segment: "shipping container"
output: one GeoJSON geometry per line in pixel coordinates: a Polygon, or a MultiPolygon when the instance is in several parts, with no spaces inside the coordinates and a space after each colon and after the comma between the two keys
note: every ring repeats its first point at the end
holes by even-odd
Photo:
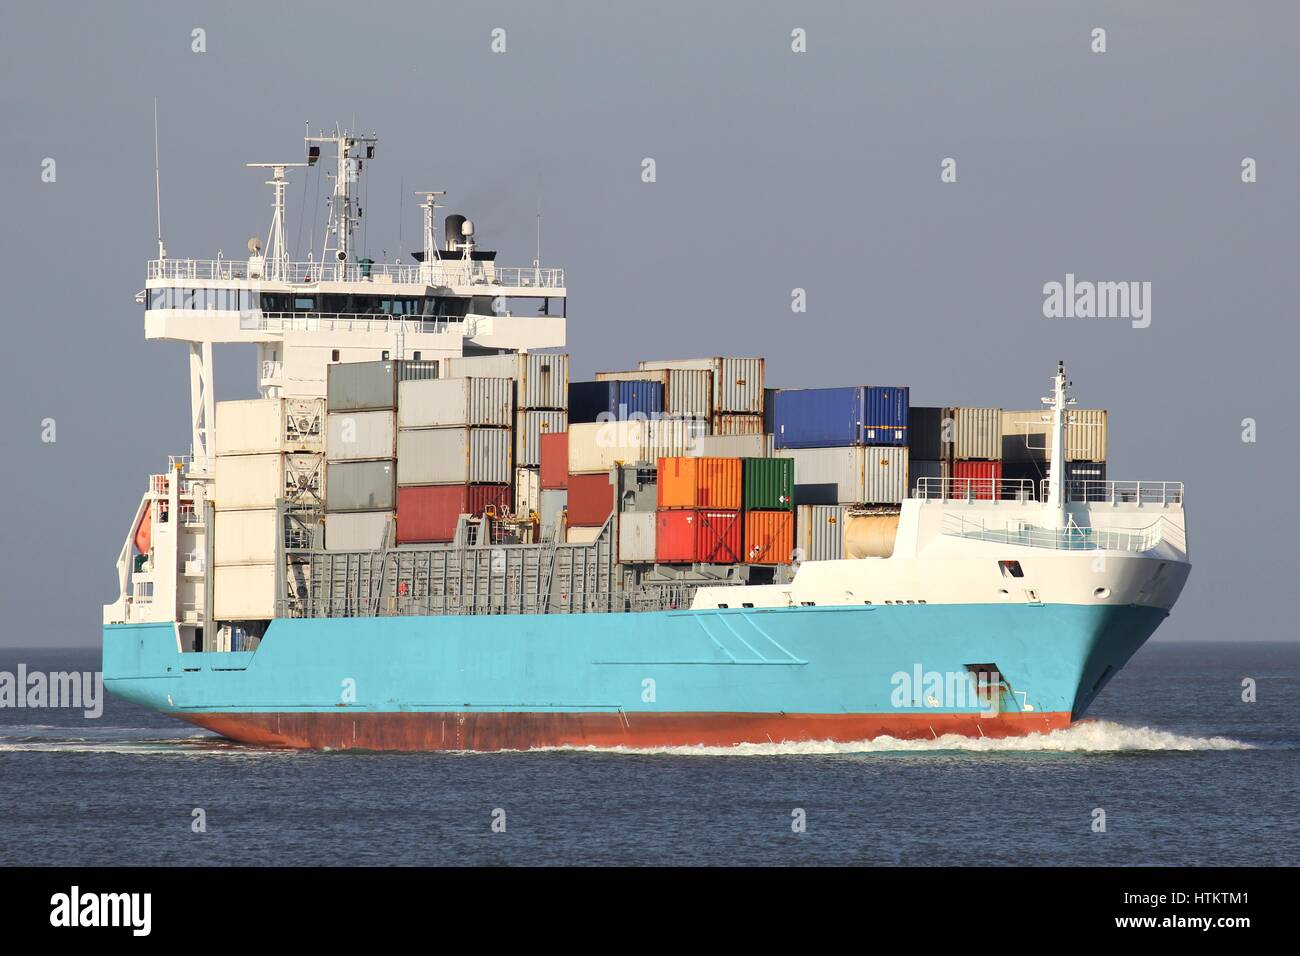
{"type": "Polygon", "coordinates": [[[391,511],[395,509],[395,487],[396,467],[393,461],[330,462],[326,467],[326,510],[344,512],[369,511],[391,511]]]}
{"type": "Polygon", "coordinates": [[[933,461],[945,460],[951,457],[951,441],[954,424],[950,416],[950,409],[944,407],[914,406],[909,407],[907,436],[909,449],[909,456],[912,460],[933,461]]]}
{"type": "Polygon", "coordinates": [[[330,412],[327,417],[327,431],[326,456],[329,461],[351,461],[385,459],[392,459],[396,452],[397,439],[396,414],[393,410],[330,412]]]}
{"type": "Polygon", "coordinates": [[[513,480],[511,457],[511,434],[508,430],[492,428],[436,428],[400,430],[398,436],[397,481],[404,486],[483,483],[506,484],[513,480]]]}
{"type": "Polygon", "coordinates": [[[444,543],[453,540],[459,518],[463,514],[475,516],[491,513],[498,516],[510,513],[512,505],[512,491],[509,485],[460,485],[403,486],[397,489],[396,533],[398,544],[421,543],[444,543]]]}
{"type": "Polygon", "coordinates": [[[573,474],[569,476],[567,507],[568,511],[568,525],[573,526],[596,526],[603,525],[612,513],[614,504],[614,489],[608,473],[604,474],[573,474]]]}
{"type": "Polygon", "coordinates": [[[597,381],[651,381],[659,383],[663,390],[663,411],[667,417],[685,417],[709,420],[713,413],[712,372],[707,368],[645,369],[640,370],[596,373],[597,381]]]}
{"type": "Polygon", "coordinates": [[[771,565],[790,563],[794,556],[794,516],[792,511],[768,511],[756,510],[746,512],[744,518],[744,537],[745,561],[750,564],[771,565]]]}
{"type": "Polygon", "coordinates": [[[515,513],[521,516],[527,516],[534,512],[539,512],[540,506],[540,494],[541,488],[539,471],[535,468],[525,468],[517,467],[515,471],[514,494],[513,502],[515,513]]]}
{"type": "Polygon", "coordinates": [[[616,472],[616,504],[620,512],[655,512],[658,507],[658,467],[647,464],[621,465],[616,472]]]}
{"type": "Polygon", "coordinates": [[[666,369],[688,369],[707,370],[712,373],[712,414],[727,413],[763,415],[764,383],[764,358],[713,357],[693,359],[641,361],[638,366],[643,370],[666,369]]]}
{"type": "Polygon", "coordinates": [[[680,419],[576,424],[569,427],[568,458],[570,474],[605,473],[620,463],[653,462],[662,457],[692,454],[704,432],[705,423],[695,420],[680,419]]]}
{"type": "Polygon", "coordinates": [[[816,561],[839,560],[844,558],[844,534],[846,526],[846,509],[839,505],[798,505],[796,513],[796,539],[797,555],[800,561],[816,561]]]}
{"type": "Polygon", "coordinates": [[[665,510],[656,513],[656,560],[663,563],[691,563],[736,564],[743,563],[742,547],[743,527],[741,512],[729,510],[703,509],[699,510],[665,510]]]}
{"type": "Polygon", "coordinates": [[[854,387],[780,390],[775,394],[774,431],[776,448],[822,448],[861,445],[904,445],[907,441],[908,406],[908,388],[855,386],[854,387]]]}
{"type": "Polygon", "coordinates": [[[440,360],[434,359],[432,360],[404,360],[397,362],[397,375],[399,391],[401,382],[412,381],[424,381],[440,378],[440,360]]]}
{"type": "Polygon", "coordinates": [[[711,430],[713,434],[721,436],[757,436],[763,434],[763,415],[732,413],[715,413],[711,423],[711,430]]]}
{"type": "Polygon", "coordinates": [[[570,382],[568,400],[569,421],[578,423],[658,417],[663,415],[663,385],[657,382],[638,380],[570,382]]]}
{"type": "Polygon", "coordinates": [[[519,352],[485,356],[452,357],[445,360],[446,377],[486,376],[512,378],[515,382],[515,407],[521,409],[566,409],[568,394],[568,355],[563,354],[519,352]]]}
{"type": "Polygon", "coordinates": [[[389,537],[394,515],[392,511],[364,511],[360,512],[337,512],[325,514],[325,549],[331,551],[371,551],[379,549],[391,542],[389,537]]]}
{"type": "Polygon", "coordinates": [[[240,621],[269,620],[275,617],[277,564],[217,566],[213,570],[213,609],[214,619],[220,621],[240,621]]]}
{"type": "Polygon", "coordinates": [[[488,377],[403,381],[398,386],[398,425],[402,428],[457,427],[476,426],[509,428],[514,424],[513,382],[510,378],[488,377]]]}
{"type": "Polygon", "coordinates": [[[657,463],[658,475],[657,481],[658,509],[674,508],[739,510],[742,503],[743,465],[739,458],[698,458],[676,456],[659,458],[657,463]]]}
{"type": "Polygon", "coordinates": [[[264,399],[216,402],[214,453],[220,456],[274,453],[320,453],[325,449],[324,400],[310,398],[264,399]]]}
{"type": "Polygon", "coordinates": [[[540,523],[543,528],[557,529],[561,527],[564,513],[567,506],[567,489],[544,489],[540,493],[540,523]]]}
{"type": "Polygon", "coordinates": [[[655,511],[625,513],[620,515],[618,534],[618,561],[622,563],[654,563],[656,556],[655,546],[656,516],[655,511]]]}
{"type": "Polygon", "coordinates": [[[397,363],[391,361],[363,362],[329,364],[327,371],[327,404],[329,412],[393,409],[397,408],[397,363]]]}
{"type": "Polygon", "coordinates": [[[950,497],[962,499],[986,500],[1001,497],[1002,461],[962,461],[952,462],[951,471],[952,477],[950,497]]]}
{"type": "Polygon", "coordinates": [[[795,504],[888,504],[901,502],[906,495],[908,475],[908,456],[906,447],[871,447],[856,446],[835,448],[777,449],[775,456],[792,458],[795,463],[795,504]]]}
{"type": "Polygon", "coordinates": [[[761,434],[749,435],[721,435],[707,434],[698,438],[697,457],[770,457],[769,436],[761,434]]]}
{"type": "Polygon", "coordinates": [[[589,544],[599,538],[602,530],[602,526],[571,526],[566,529],[565,540],[571,544],[589,544]]]}
{"type": "Polygon", "coordinates": [[[273,563],[278,559],[277,542],[277,531],[283,532],[277,520],[277,509],[266,509],[229,511],[216,511],[213,532],[214,563],[219,566],[259,564],[273,563]]]}
{"type": "Polygon", "coordinates": [[[215,457],[213,502],[216,508],[228,510],[250,510],[274,508],[278,498],[294,504],[320,505],[325,475],[322,457],[316,453],[219,456],[215,457]]]}
{"type": "MultiPolygon", "coordinates": [[[[1007,410],[1002,413],[1002,458],[1007,461],[1047,461],[1051,452],[1051,413],[1043,410],[1007,410]]],[[[1072,461],[1105,462],[1108,454],[1108,415],[1106,410],[1071,408],[1069,412],[1071,420],[1067,425],[1066,444],[1066,459],[1072,461]]]]}
{"type": "Polygon", "coordinates": [[[515,428],[515,465],[522,467],[539,467],[541,460],[541,443],[543,436],[555,433],[565,434],[568,424],[568,414],[561,410],[521,410],[517,413],[515,428]]]}
{"type": "Polygon", "coordinates": [[[795,476],[795,464],[793,459],[752,457],[743,459],[744,509],[789,510],[793,507],[795,476]]]}
{"type": "Polygon", "coordinates": [[[909,452],[909,460],[908,497],[918,488],[918,483],[923,479],[927,479],[927,491],[930,497],[938,496],[942,489],[936,482],[950,477],[950,463],[945,460],[923,460],[912,457],[913,453],[909,452]]]}
{"type": "MultiPolygon", "coordinates": [[[[1066,461],[1066,471],[1067,481],[1073,483],[1070,488],[1071,494],[1077,495],[1086,491],[1088,497],[1094,500],[1103,500],[1096,495],[1104,495],[1104,490],[1099,491],[1100,484],[1106,481],[1107,467],[1106,462],[1066,461]],[[1091,484],[1079,487],[1078,482],[1090,482],[1091,484]]],[[[1003,462],[1003,481],[1023,480],[1032,481],[1035,494],[1042,490],[1042,482],[1050,477],[1050,465],[1045,462],[1003,462]]]]}
{"type": "Polygon", "coordinates": [[[1002,409],[987,407],[953,407],[949,411],[953,424],[953,439],[952,458],[959,460],[1000,460],[1002,456],[1002,409]]]}
{"type": "Polygon", "coordinates": [[[540,452],[540,468],[541,486],[543,490],[557,490],[567,488],[569,469],[568,444],[569,438],[567,430],[541,434],[539,442],[540,452]]]}

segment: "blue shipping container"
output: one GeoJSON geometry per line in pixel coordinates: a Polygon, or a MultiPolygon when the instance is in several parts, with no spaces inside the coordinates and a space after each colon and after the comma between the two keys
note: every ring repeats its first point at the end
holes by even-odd
{"type": "Polygon", "coordinates": [[[909,401],[909,388],[902,387],[854,386],[841,388],[778,390],[774,396],[773,431],[775,448],[805,448],[865,445],[906,445],[909,401]]]}
{"type": "Polygon", "coordinates": [[[663,410],[663,386],[661,382],[638,380],[611,381],[570,382],[568,395],[570,423],[589,423],[604,420],[625,420],[642,417],[649,418],[659,417],[663,410]]]}

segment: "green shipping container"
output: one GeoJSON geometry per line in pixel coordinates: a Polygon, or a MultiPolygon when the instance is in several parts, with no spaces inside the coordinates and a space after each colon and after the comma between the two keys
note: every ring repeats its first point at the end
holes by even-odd
{"type": "Polygon", "coordinates": [[[789,510],[793,509],[794,463],[793,458],[744,458],[743,463],[743,501],[745,510],[789,510]]]}

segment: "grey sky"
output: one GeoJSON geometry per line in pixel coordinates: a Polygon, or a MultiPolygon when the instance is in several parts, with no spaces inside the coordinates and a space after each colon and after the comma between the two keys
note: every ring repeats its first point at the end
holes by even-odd
{"type": "MultiPolygon", "coordinates": [[[[188,372],[183,346],[144,342],[142,309],[132,301],[154,250],[152,97],[160,103],[164,235],[171,256],[236,256],[269,222],[269,191],[244,162],[299,158],[303,125],[356,124],[381,136],[365,199],[369,254],[396,253],[399,197],[404,203],[404,249],[419,248],[414,189],[447,189],[449,209],[475,218],[481,241],[510,265],[532,261],[536,204],[543,203],[543,261],[567,269],[574,374],[680,354],[766,354],[770,385],[910,384],[916,402],[1034,407],[1057,357],[1066,359],[1081,404],[1111,409],[1111,477],[1186,480],[1194,573],[1160,639],[1296,638],[1284,598],[1294,590],[1298,458],[1295,390],[1299,137],[1300,9],[1293,3],[513,3],[438,5],[428,3],[20,4],[7,10],[0,45],[4,193],[4,348],[0,350],[0,491],[7,541],[0,560],[1,645],[93,644],[116,585],[114,563],[147,475],[188,449],[188,372]],[[1153,324],[1042,318],[1042,285],[1070,272],[1082,279],[1151,281],[1153,324]],[[808,314],[790,313],[791,288],[807,289],[808,314]],[[957,159],[958,183],[939,183],[940,160],[957,159]],[[808,30],[808,54],[790,53],[792,28],[808,30]],[[1090,30],[1106,28],[1108,53],[1090,53],[1090,30]],[[1256,158],[1260,182],[1241,183],[1240,161],[1256,158]],[[58,443],[40,442],[42,418],[57,419],[58,443]],[[507,30],[507,53],[489,52],[492,28],[507,30]],[[1241,442],[1242,418],[1258,420],[1258,443],[1241,442]],[[57,159],[57,183],[40,182],[42,158],[57,159]],[[642,158],[656,159],[658,183],[640,182],[642,158]],[[192,28],[207,30],[207,53],[191,53],[192,28]]],[[[253,396],[252,349],[218,349],[218,398],[253,396]]],[[[288,200],[290,249],[298,240],[305,176],[299,175],[288,200]]]]}

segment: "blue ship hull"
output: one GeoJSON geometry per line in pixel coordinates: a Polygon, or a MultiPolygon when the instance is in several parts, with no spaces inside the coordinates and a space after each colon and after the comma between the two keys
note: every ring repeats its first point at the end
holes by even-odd
{"type": "Polygon", "coordinates": [[[1001,736],[1053,729],[1080,717],[1099,691],[1152,633],[1168,612],[1146,606],[928,605],[705,610],[607,614],[282,619],[274,621],[254,652],[181,653],[173,624],[121,624],[104,628],[104,675],[107,688],[119,696],[249,743],[279,747],[490,750],[556,746],[656,746],[933,736],[949,733],[1001,736]],[[966,675],[974,665],[994,665],[1006,684],[994,697],[954,699],[951,675],[966,675]]]}

